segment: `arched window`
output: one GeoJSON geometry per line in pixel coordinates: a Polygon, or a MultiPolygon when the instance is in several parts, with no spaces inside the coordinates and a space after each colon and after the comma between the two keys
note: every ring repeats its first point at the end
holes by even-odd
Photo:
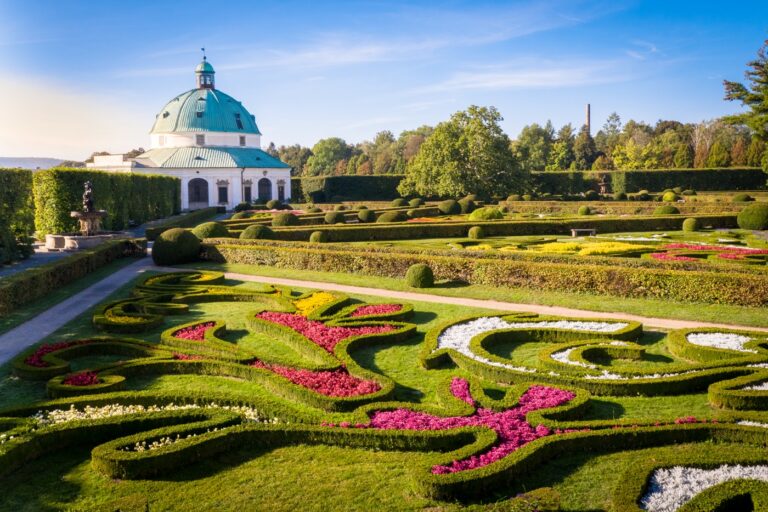
{"type": "Polygon", "coordinates": [[[208,192],[208,184],[206,180],[201,178],[193,178],[188,185],[188,197],[189,209],[192,210],[207,207],[209,203],[208,192]]]}
{"type": "Polygon", "coordinates": [[[258,181],[258,198],[263,201],[268,201],[272,199],[272,185],[270,180],[266,178],[263,178],[258,181]]]}

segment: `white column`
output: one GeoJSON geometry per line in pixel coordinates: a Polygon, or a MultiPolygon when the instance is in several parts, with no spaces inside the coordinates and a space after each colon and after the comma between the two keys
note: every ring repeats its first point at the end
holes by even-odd
{"type": "Polygon", "coordinates": [[[209,206],[218,206],[218,187],[216,183],[216,176],[207,176],[203,178],[207,180],[209,193],[208,202],[209,206]]]}
{"type": "Polygon", "coordinates": [[[268,176],[269,180],[270,178],[272,194],[272,199],[278,199],[277,179],[270,173],[268,176]]]}
{"type": "Polygon", "coordinates": [[[190,178],[186,176],[181,176],[181,209],[185,210],[189,208],[189,191],[188,186],[190,178]]]}
{"type": "Polygon", "coordinates": [[[231,209],[243,201],[243,188],[240,174],[240,170],[237,170],[230,179],[229,194],[229,208],[231,209]]]}

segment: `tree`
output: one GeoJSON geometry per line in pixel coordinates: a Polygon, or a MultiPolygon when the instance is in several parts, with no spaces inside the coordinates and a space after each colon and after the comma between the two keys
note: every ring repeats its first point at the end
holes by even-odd
{"type": "Polygon", "coordinates": [[[519,136],[512,144],[512,150],[521,166],[526,172],[535,171],[543,171],[545,169],[554,138],[554,131],[550,122],[547,129],[535,123],[523,128],[519,136]]]}
{"type": "Polygon", "coordinates": [[[570,123],[561,127],[557,134],[556,140],[549,154],[548,161],[546,168],[547,171],[556,171],[569,169],[574,161],[573,146],[574,142],[573,129],[570,123]]]}
{"type": "Polygon", "coordinates": [[[711,147],[710,151],[706,160],[706,167],[711,168],[720,168],[729,166],[730,162],[730,156],[728,151],[724,145],[720,141],[716,141],[711,147]]]}
{"type": "Polygon", "coordinates": [[[765,142],[768,142],[768,39],[758,51],[756,59],[747,63],[748,69],[745,73],[747,85],[737,82],[724,80],[725,96],[726,101],[739,101],[743,106],[749,108],[747,112],[725,117],[725,121],[730,124],[742,124],[748,126],[756,136],[765,142]]]}
{"type": "Polygon", "coordinates": [[[305,174],[310,176],[331,175],[335,173],[339,161],[347,159],[351,155],[352,149],[342,138],[335,137],[322,139],[315,144],[312,149],[312,154],[307,161],[305,168],[305,174]]]}
{"type": "Polygon", "coordinates": [[[292,167],[294,177],[303,175],[305,166],[312,153],[310,149],[297,144],[289,146],[280,146],[278,149],[278,156],[280,160],[292,167]]]}
{"type": "Polygon", "coordinates": [[[519,191],[525,184],[525,174],[518,164],[510,148],[510,140],[498,124],[503,118],[494,107],[470,106],[467,110],[457,112],[447,121],[438,124],[431,136],[426,139],[415,156],[406,166],[406,176],[397,189],[403,195],[416,193],[420,195],[457,197],[472,193],[488,196],[495,195],[505,195],[513,191],[519,191]]]}
{"type": "Polygon", "coordinates": [[[274,142],[270,142],[269,146],[267,147],[266,152],[267,153],[271,156],[275,157],[279,157],[279,152],[277,148],[276,147],[274,142]]]}
{"type": "Polygon", "coordinates": [[[738,136],[735,141],[731,148],[730,155],[730,165],[735,167],[747,165],[747,140],[742,136],[738,136]]]}
{"type": "Polygon", "coordinates": [[[690,145],[684,143],[680,143],[677,147],[674,157],[674,167],[677,168],[688,169],[693,167],[693,157],[694,159],[693,151],[690,145]]]}
{"type": "Polygon", "coordinates": [[[753,167],[759,167],[762,163],[763,155],[766,154],[766,143],[761,140],[757,137],[753,136],[749,146],[747,150],[747,165],[753,167]]]}
{"type": "Polygon", "coordinates": [[[589,128],[585,125],[584,125],[575,139],[573,149],[575,165],[578,170],[587,170],[591,169],[594,162],[597,158],[598,154],[594,140],[589,132],[589,128]]]}

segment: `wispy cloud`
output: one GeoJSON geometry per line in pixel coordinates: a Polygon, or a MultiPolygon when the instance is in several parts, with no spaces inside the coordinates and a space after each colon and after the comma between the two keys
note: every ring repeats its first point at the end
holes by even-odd
{"type": "Polygon", "coordinates": [[[630,57],[636,60],[646,60],[656,54],[660,54],[659,49],[656,44],[646,41],[640,40],[636,40],[631,42],[634,48],[626,51],[625,54],[630,57]]]}

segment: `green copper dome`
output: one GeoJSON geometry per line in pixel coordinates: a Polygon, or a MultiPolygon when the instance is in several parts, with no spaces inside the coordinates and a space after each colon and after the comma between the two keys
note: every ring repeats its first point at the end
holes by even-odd
{"type": "Polygon", "coordinates": [[[211,74],[215,73],[213,66],[209,63],[205,57],[204,56],[203,61],[202,60],[195,69],[196,74],[197,73],[211,73],[211,74]]]}
{"type": "Polygon", "coordinates": [[[150,133],[197,132],[230,132],[246,134],[261,134],[253,116],[249,113],[241,103],[230,96],[218,90],[210,88],[199,88],[187,91],[169,101],[163,108],[158,115],[150,133]]]}

